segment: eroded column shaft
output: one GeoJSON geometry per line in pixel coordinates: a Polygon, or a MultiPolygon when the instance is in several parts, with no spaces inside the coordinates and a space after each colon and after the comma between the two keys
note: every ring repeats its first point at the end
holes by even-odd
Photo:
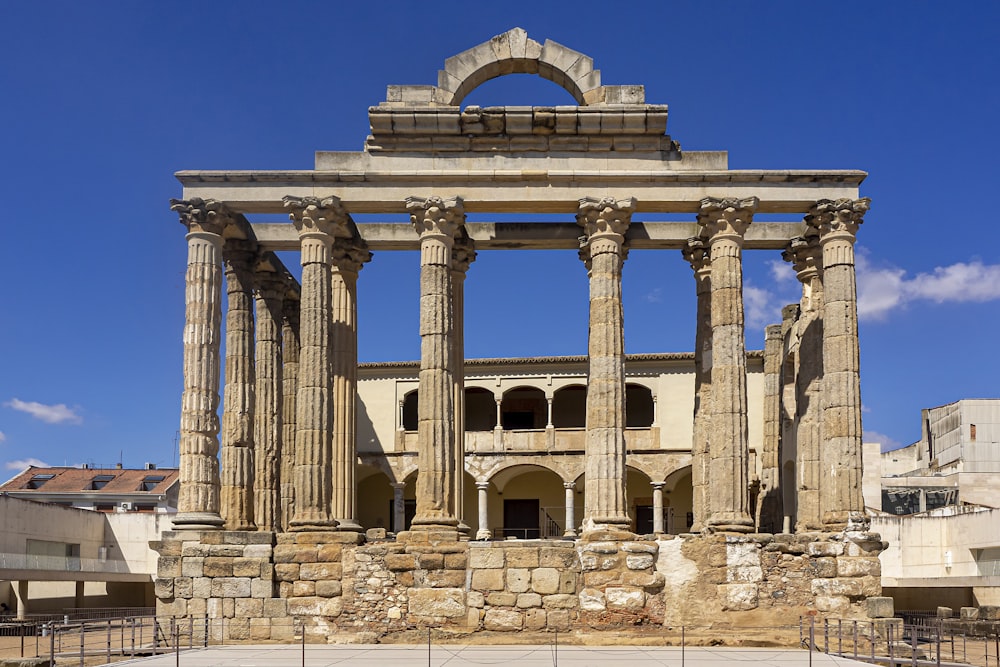
{"type": "Polygon", "coordinates": [[[821,467],[823,478],[820,494],[825,529],[839,529],[847,526],[850,518],[864,514],[862,489],[862,430],[856,280],[853,248],[857,230],[870,203],[868,199],[846,200],[818,202],[807,217],[807,223],[819,230],[822,251],[824,300],[823,317],[823,401],[821,467]]]}
{"type": "Polygon", "coordinates": [[[468,532],[469,528],[464,520],[465,441],[464,328],[464,286],[467,270],[476,257],[473,243],[470,238],[456,238],[452,251],[451,276],[452,274],[453,330],[452,361],[454,385],[455,444],[455,454],[457,470],[455,477],[456,516],[461,531],[468,532]]]}
{"type": "Polygon", "coordinates": [[[708,244],[699,238],[691,238],[683,251],[684,256],[692,265],[696,286],[696,323],[694,359],[695,363],[695,386],[692,449],[692,510],[694,522],[691,527],[692,532],[700,531],[710,510],[711,496],[709,489],[710,462],[708,438],[708,429],[711,395],[712,344],[711,299],[711,264],[708,244]]]}
{"type": "Polygon", "coordinates": [[[748,480],[748,444],[746,366],[741,255],[743,236],[757,203],[755,198],[741,200],[706,198],[702,203],[699,220],[710,248],[711,273],[712,379],[710,418],[708,425],[710,466],[709,471],[711,502],[707,525],[723,531],[744,532],[752,530],[753,522],[749,515],[748,480]]]}
{"type": "Polygon", "coordinates": [[[635,203],[632,199],[618,201],[607,199],[582,199],[577,218],[586,235],[580,254],[588,267],[589,289],[588,387],[586,405],[586,487],[584,515],[584,531],[608,528],[627,529],[630,524],[626,504],[625,473],[626,453],[624,437],[625,417],[625,391],[623,313],[621,295],[621,276],[624,257],[624,238],[635,203]]]}
{"type": "Polygon", "coordinates": [[[281,531],[287,530],[294,512],[294,479],[296,443],[296,406],[298,375],[299,345],[299,300],[287,298],[283,302],[282,325],[282,428],[280,465],[281,521],[281,531]]]}
{"type": "Polygon", "coordinates": [[[455,475],[459,472],[456,459],[454,394],[455,390],[453,345],[454,327],[451,261],[455,233],[465,220],[460,199],[445,200],[433,197],[428,199],[409,198],[406,202],[421,242],[420,311],[421,359],[418,395],[418,466],[416,512],[412,524],[413,529],[452,529],[458,525],[455,475]]]}
{"type": "Polygon", "coordinates": [[[768,326],[765,330],[763,411],[764,415],[763,441],[761,451],[761,470],[760,487],[757,500],[756,526],[757,532],[772,533],[780,533],[782,526],[782,517],[780,479],[780,456],[782,418],[781,409],[781,374],[783,355],[782,324],[768,326]]]}
{"type": "Polygon", "coordinates": [[[356,496],[355,469],[357,457],[356,438],[357,370],[357,314],[356,289],[358,274],[363,264],[370,259],[370,253],[357,242],[339,240],[335,243],[332,273],[332,359],[334,424],[333,437],[333,512],[342,530],[362,531],[356,517],[356,496]]]}
{"type": "Polygon", "coordinates": [[[282,295],[283,281],[271,275],[260,275],[258,281],[258,288],[255,293],[256,319],[256,392],[254,434],[255,451],[254,512],[255,522],[260,530],[279,532],[282,528],[281,489],[283,434],[282,412],[283,404],[282,342],[282,295]]]}
{"type": "Polygon", "coordinates": [[[226,321],[226,345],[224,402],[222,420],[221,501],[222,516],[227,530],[255,530],[254,507],[254,418],[255,400],[253,275],[251,265],[253,254],[245,242],[230,240],[225,245],[223,255],[227,288],[228,307],[226,321]]]}
{"type": "Polygon", "coordinates": [[[182,222],[187,228],[188,257],[185,284],[185,313],[183,369],[184,387],[182,398],[179,451],[180,457],[178,512],[173,522],[178,529],[212,529],[221,527],[218,454],[219,446],[219,423],[217,413],[219,403],[222,269],[222,229],[225,213],[217,202],[194,199],[188,201],[171,200],[171,208],[179,213],[182,222]]]}

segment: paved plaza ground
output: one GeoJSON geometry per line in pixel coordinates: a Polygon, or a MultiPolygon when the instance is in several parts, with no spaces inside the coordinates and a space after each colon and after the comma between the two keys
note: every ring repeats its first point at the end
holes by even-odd
{"type": "MultiPolygon", "coordinates": [[[[567,646],[556,649],[550,645],[522,646],[484,646],[432,645],[429,661],[427,646],[373,645],[306,645],[304,664],[301,646],[289,645],[217,646],[181,652],[179,663],[184,667],[300,667],[368,666],[375,667],[454,667],[500,665],[516,665],[520,667],[612,667],[626,662],[629,667],[715,667],[736,662],[748,667],[765,666],[794,667],[866,664],[848,659],[794,649],[697,647],[682,649],[678,647],[611,647],[567,646]]],[[[148,667],[175,667],[178,656],[169,654],[115,663],[119,667],[124,664],[148,667]]]]}

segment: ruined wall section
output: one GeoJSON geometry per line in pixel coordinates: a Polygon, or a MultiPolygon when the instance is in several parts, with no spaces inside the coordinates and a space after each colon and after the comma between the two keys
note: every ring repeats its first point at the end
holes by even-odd
{"type": "Polygon", "coordinates": [[[386,635],[431,627],[454,633],[534,631],[610,631],[625,628],[687,625],[722,627],[788,625],[800,614],[859,619],[867,617],[866,599],[881,595],[879,554],[886,547],[879,536],[859,529],[836,533],[687,535],[657,540],[629,539],[617,534],[595,534],[584,540],[515,540],[503,542],[470,542],[436,538],[433,532],[402,533],[397,540],[382,538],[358,545],[355,533],[274,533],[229,531],[168,533],[154,547],[160,554],[156,587],[158,616],[225,618],[223,624],[210,623],[212,639],[292,641],[298,627],[304,627],[308,641],[375,641],[386,635]]]}

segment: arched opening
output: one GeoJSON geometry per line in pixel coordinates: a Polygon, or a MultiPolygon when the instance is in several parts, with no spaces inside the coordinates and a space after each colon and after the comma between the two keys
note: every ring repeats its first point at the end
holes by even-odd
{"type": "Polygon", "coordinates": [[[461,107],[476,106],[483,108],[509,106],[553,107],[559,105],[575,105],[579,102],[563,87],[538,75],[526,73],[513,73],[492,78],[480,84],[461,101],[461,107]]]}
{"type": "Polygon", "coordinates": [[[571,385],[559,389],[554,393],[553,402],[553,424],[555,428],[585,428],[586,422],[586,409],[587,387],[583,385],[571,385]]]}
{"type": "Polygon", "coordinates": [[[653,534],[653,493],[650,477],[645,473],[630,466],[626,466],[626,507],[632,523],[632,530],[639,535],[653,534]]]}
{"type": "Polygon", "coordinates": [[[650,388],[636,384],[626,384],[625,391],[625,415],[627,428],[648,428],[653,425],[655,416],[653,396],[650,388]]]}
{"type": "Polygon", "coordinates": [[[402,413],[403,427],[403,431],[416,431],[418,428],[418,390],[413,390],[404,396],[402,413]]]}
{"type": "Polygon", "coordinates": [[[691,466],[686,466],[670,474],[665,480],[664,493],[665,529],[667,533],[674,534],[689,532],[694,522],[693,505],[693,488],[691,466]]]}
{"type": "Polygon", "coordinates": [[[465,431],[492,431],[496,425],[496,408],[494,394],[489,390],[478,387],[470,387],[465,389],[465,431]]]}
{"type": "Polygon", "coordinates": [[[501,422],[504,430],[523,430],[544,429],[547,421],[547,412],[548,406],[544,392],[540,389],[532,387],[518,387],[504,393],[501,405],[501,422]]]}
{"type": "Polygon", "coordinates": [[[562,537],[565,531],[565,495],[562,478],[550,469],[537,465],[528,464],[509,467],[498,472],[490,480],[491,484],[487,494],[487,512],[494,539],[533,539],[562,537]]]}
{"type": "Polygon", "coordinates": [[[388,531],[394,530],[393,521],[394,508],[393,510],[394,494],[390,479],[386,473],[376,467],[365,464],[359,464],[355,472],[357,488],[357,520],[365,529],[374,528],[384,528],[388,531]]]}

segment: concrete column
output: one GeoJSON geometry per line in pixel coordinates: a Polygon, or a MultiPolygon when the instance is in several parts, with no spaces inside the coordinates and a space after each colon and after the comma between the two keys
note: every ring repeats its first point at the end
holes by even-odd
{"type": "Polygon", "coordinates": [[[756,197],[737,199],[708,197],[702,200],[698,220],[703,229],[702,236],[709,244],[711,265],[712,383],[709,421],[707,425],[709,436],[709,474],[712,501],[706,524],[716,530],[728,532],[750,532],[753,528],[753,521],[749,514],[748,479],[748,443],[745,346],[741,255],[744,232],[750,223],[758,201],[756,197]]]}
{"type": "Polygon", "coordinates": [[[780,480],[781,415],[781,373],[783,357],[784,342],[781,323],[765,327],[764,373],[764,394],[763,398],[764,426],[761,459],[762,469],[756,509],[755,523],[757,532],[770,533],[779,533],[782,527],[782,510],[780,480]]]}
{"type": "Polygon", "coordinates": [[[420,311],[421,367],[419,376],[417,508],[411,527],[416,530],[454,530],[458,525],[455,475],[460,473],[455,455],[454,362],[453,351],[454,331],[451,259],[455,235],[464,224],[465,216],[460,197],[447,200],[436,197],[425,199],[412,197],[405,200],[412,222],[420,238],[421,250],[421,304],[420,311]]]}
{"type": "Polygon", "coordinates": [[[77,609],[83,609],[85,604],[85,581],[75,581],[74,602],[74,607],[77,609]]]}
{"type": "Polygon", "coordinates": [[[795,396],[796,483],[795,532],[817,531],[823,529],[820,495],[822,480],[820,464],[821,443],[823,360],[823,302],[822,255],[816,233],[793,239],[782,255],[785,260],[791,262],[802,285],[802,293],[796,326],[799,340],[796,363],[795,396]]]}
{"type": "Polygon", "coordinates": [[[348,530],[359,533],[364,531],[356,519],[356,496],[355,471],[357,458],[356,435],[357,374],[357,318],[356,287],[359,271],[371,258],[371,254],[361,241],[338,239],[333,246],[331,282],[332,292],[332,339],[331,348],[333,383],[333,512],[340,530],[348,530]]]}
{"type": "Polygon", "coordinates": [[[405,530],[405,502],[404,493],[406,484],[403,482],[392,482],[393,492],[393,530],[396,534],[405,530]]]}
{"type": "Polygon", "coordinates": [[[476,535],[476,540],[488,540],[492,538],[492,532],[489,526],[488,501],[488,495],[489,481],[476,481],[478,508],[478,520],[479,526],[476,535]]]}
{"type": "Polygon", "coordinates": [[[454,372],[455,453],[457,470],[455,477],[456,515],[460,534],[470,535],[471,529],[464,520],[465,424],[464,349],[464,283],[469,266],[476,258],[473,241],[466,237],[457,237],[452,249],[451,268],[452,290],[452,303],[454,330],[452,352],[452,365],[454,372]]]}
{"type": "Polygon", "coordinates": [[[12,590],[15,597],[15,612],[17,620],[24,620],[29,612],[29,580],[18,580],[13,582],[12,590]]]}
{"type": "Polygon", "coordinates": [[[184,346],[184,388],[182,400],[179,450],[180,458],[178,512],[172,521],[176,529],[206,530],[222,528],[223,522],[220,513],[220,484],[218,458],[220,357],[222,268],[222,233],[228,214],[220,202],[194,198],[186,201],[171,200],[171,209],[179,213],[181,222],[187,227],[188,256],[186,276],[184,346]]]}
{"type": "Polygon", "coordinates": [[[299,349],[299,301],[298,294],[287,289],[292,281],[289,276],[283,303],[282,320],[282,403],[281,418],[282,424],[280,480],[281,498],[281,514],[280,531],[287,530],[294,512],[295,485],[294,480],[296,430],[296,401],[298,381],[299,349]]]}
{"type": "Polygon", "coordinates": [[[256,324],[255,364],[256,376],[254,423],[254,518],[259,530],[277,532],[282,529],[281,477],[283,423],[282,326],[283,295],[287,284],[284,275],[277,275],[273,272],[260,272],[257,277],[255,290],[256,324]]]}
{"type": "Polygon", "coordinates": [[[651,482],[653,494],[653,533],[659,535],[664,534],[664,516],[663,493],[663,488],[666,482],[651,482]]]}
{"type": "Polygon", "coordinates": [[[575,538],[577,535],[575,513],[575,481],[563,482],[565,497],[565,521],[564,538],[575,538]]]}
{"type": "Polygon", "coordinates": [[[822,448],[819,460],[824,480],[820,490],[820,504],[823,509],[822,521],[826,530],[844,529],[852,521],[864,521],[864,504],[862,492],[862,433],[856,280],[853,248],[857,231],[870,205],[869,198],[858,199],[820,200],[806,217],[807,224],[819,232],[822,252],[824,301],[823,322],[822,448]]]}
{"type": "Polygon", "coordinates": [[[255,399],[253,265],[256,261],[256,250],[250,242],[229,238],[222,249],[227,289],[225,384],[223,399],[221,475],[221,514],[227,530],[257,530],[254,515],[254,422],[255,399]]]}
{"type": "Polygon", "coordinates": [[[708,426],[710,413],[712,368],[711,279],[711,258],[708,244],[700,238],[690,238],[682,252],[684,257],[691,265],[694,272],[697,299],[695,345],[695,387],[692,450],[692,510],[694,521],[690,531],[699,532],[703,529],[710,510],[711,497],[709,491],[710,464],[708,426]]]}
{"type": "Polygon", "coordinates": [[[289,528],[294,531],[331,531],[338,525],[332,513],[332,471],[333,463],[332,440],[333,430],[331,336],[332,309],[331,302],[331,278],[332,244],[335,237],[349,238],[346,213],[335,196],[323,199],[284,197],[284,203],[299,234],[301,249],[302,277],[300,317],[300,348],[297,396],[296,436],[294,476],[295,494],[295,509],[289,528]]]}
{"type": "Polygon", "coordinates": [[[587,267],[589,279],[590,307],[588,351],[588,387],[586,407],[586,487],[583,531],[608,529],[628,531],[631,526],[626,507],[625,448],[625,394],[623,316],[621,296],[621,271],[627,252],[624,247],[625,237],[635,205],[635,199],[585,198],[580,200],[577,222],[584,230],[580,254],[587,267]]]}

